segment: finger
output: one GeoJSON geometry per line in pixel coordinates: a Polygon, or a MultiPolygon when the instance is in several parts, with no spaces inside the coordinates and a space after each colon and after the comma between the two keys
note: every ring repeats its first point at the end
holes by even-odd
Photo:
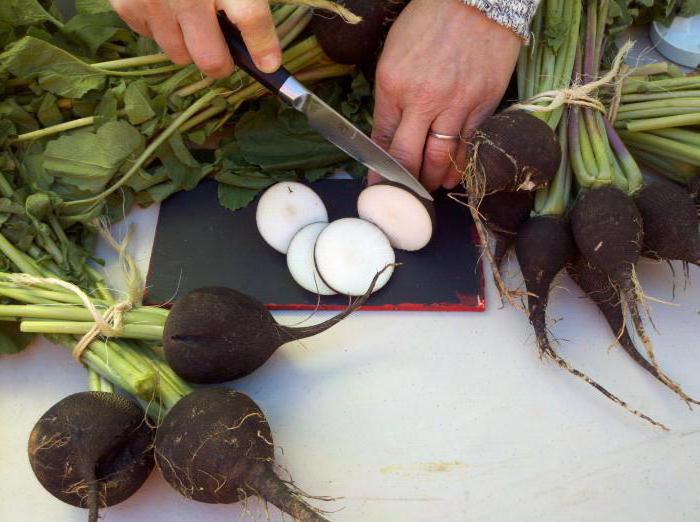
{"type": "Polygon", "coordinates": [[[411,112],[410,110],[404,110],[402,117],[391,144],[389,148],[389,153],[417,178],[419,178],[423,161],[423,156],[429,129],[433,118],[424,113],[411,112]]]}
{"type": "MultiPolygon", "coordinates": [[[[459,139],[454,140],[440,139],[429,135],[427,139],[421,173],[421,181],[428,190],[435,190],[441,186],[452,169],[452,163],[459,145],[459,139]]],[[[432,129],[439,133],[454,136],[460,136],[460,132],[469,113],[467,108],[462,110],[449,110],[438,116],[432,124],[432,129]]]]}
{"type": "Polygon", "coordinates": [[[231,21],[239,30],[255,64],[261,71],[270,73],[275,72],[281,65],[281,50],[268,0],[219,0],[219,6],[224,10],[231,21]]]}
{"type": "MultiPolygon", "coordinates": [[[[381,147],[387,151],[390,147],[401,119],[401,111],[398,106],[389,95],[383,92],[382,88],[378,84],[377,89],[373,120],[372,139],[381,147]]],[[[368,174],[368,183],[373,184],[379,182],[382,178],[375,172],[370,170],[368,174]]]]}
{"type": "Polygon", "coordinates": [[[130,3],[126,2],[123,0],[110,0],[113,9],[132,30],[148,38],[152,38],[152,32],[149,27],[142,12],[139,16],[139,14],[135,12],[130,3]]]}
{"type": "Polygon", "coordinates": [[[178,9],[177,18],[183,34],[186,47],[195,64],[205,74],[213,78],[223,78],[231,74],[234,68],[233,60],[220,28],[213,3],[209,2],[201,2],[194,8],[178,9]]]}
{"type": "Polygon", "coordinates": [[[150,2],[144,10],[146,16],[150,22],[149,27],[153,34],[154,39],[162,49],[175,64],[182,65],[189,63],[192,61],[184,41],[181,29],[172,10],[166,7],[160,2],[150,2]]]}

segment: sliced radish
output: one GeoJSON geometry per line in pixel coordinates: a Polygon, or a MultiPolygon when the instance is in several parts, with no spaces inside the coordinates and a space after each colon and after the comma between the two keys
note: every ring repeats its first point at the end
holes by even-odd
{"type": "MultiPolygon", "coordinates": [[[[318,272],[329,287],[342,294],[353,296],[363,295],[368,289],[375,275],[388,265],[395,263],[395,254],[388,239],[380,229],[370,222],[355,218],[344,218],[331,223],[320,233],[316,241],[315,252],[315,261],[318,272]]],[[[375,292],[385,286],[393,273],[393,266],[387,269],[379,278],[374,289],[375,292]]]]}
{"type": "Polygon", "coordinates": [[[290,243],[295,234],[303,227],[312,223],[329,221],[327,211],[321,199],[312,189],[298,182],[280,182],[270,187],[261,197],[257,207],[256,220],[259,232],[265,241],[273,248],[281,253],[286,254],[290,243]]]}
{"type": "Polygon", "coordinates": [[[408,188],[398,184],[389,182],[383,182],[368,187],[362,191],[358,199],[358,214],[361,218],[377,225],[388,237],[392,246],[398,249],[408,251],[416,251],[422,249],[429,243],[434,231],[435,217],[433,203],[419,196],[408,188]]]}
{"type": "Polygon", "coordinates": [[[328,223],[313,223],[302,228],[293,238],[289,245],[287,256],[287,262],[289,270],[296,283],[306,290],[321,295],[333,295],[337,293],[324,283],[317,270],[315,264],[314,253],[316,241],[319,235],[328,225],[328,223]]]}

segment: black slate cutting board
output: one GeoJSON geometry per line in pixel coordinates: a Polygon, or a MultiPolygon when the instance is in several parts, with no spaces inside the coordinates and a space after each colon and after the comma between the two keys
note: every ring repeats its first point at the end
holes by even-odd
{"type": "MultiPolygon", "coordinates": [[[[343,296],[322,297],[319,305],[318,297],[296,286],[287,269],[285,257],[267,246],[258,234],[255,222],[256,202],[235,213],[218,205],[216,181],[205,181],[193,191],[177,193],[161,205],[147,281],[146,303],[162,305],[195,288],[213,285],[228,286],[255,297],[272,309],[312,310],[317,308],[331,310],[347,307],[348,299],[343,296]]],[[[483,295],[483,274],[475,239],[473,223],[466,208],[440,193],[436,197],[437,230],[429,246],[417,253],[397,252],[397,261],[402,263],[387,286],[373,296],[363,310],[463,311],[483,311],[485,306],[483,295]]],[[[346,217],[356,217],[356,201],[362,186],[360,181],[332,179],[315,182],[311,186],[325,202],[331,220],[346,217]]]]}

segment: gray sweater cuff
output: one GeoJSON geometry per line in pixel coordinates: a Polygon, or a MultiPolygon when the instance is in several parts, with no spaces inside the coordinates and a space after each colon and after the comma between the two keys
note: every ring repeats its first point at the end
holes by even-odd
{"type": "Polygon", "coordinates": [[[529,42],[530,34],[530,23],[541,0],[459,0],[465,5],[474,7],[482,12],[488,17],[499,24],[512,30],[527,42],[529,42]]]}

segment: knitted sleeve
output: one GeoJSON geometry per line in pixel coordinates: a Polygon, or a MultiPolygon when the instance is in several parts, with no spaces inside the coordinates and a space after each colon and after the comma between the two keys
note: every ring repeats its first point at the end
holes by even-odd
{"type": "Polygon", "coordinates": [[[481,11],[488,17],[498,23],[510,29],[527,41],[529,41],[530,31],[530,23],[541,0],[459,0],[464,4],[475,8],[481,11]]]}

